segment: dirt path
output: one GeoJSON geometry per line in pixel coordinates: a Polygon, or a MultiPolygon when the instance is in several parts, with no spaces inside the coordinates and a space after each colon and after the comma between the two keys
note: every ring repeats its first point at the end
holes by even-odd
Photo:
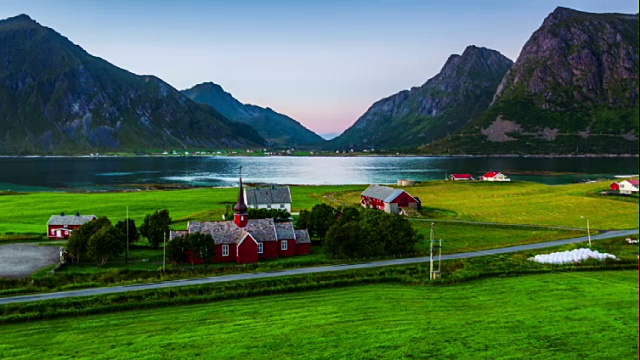
{"type": "Polygon", "coordinates": [[[59,248],[55,246],[39,246],[35,244],[7,244],[5,245],[0,245],[0,277],[18,278],[27,276],[42,268],[59,262],[59,248]]]}

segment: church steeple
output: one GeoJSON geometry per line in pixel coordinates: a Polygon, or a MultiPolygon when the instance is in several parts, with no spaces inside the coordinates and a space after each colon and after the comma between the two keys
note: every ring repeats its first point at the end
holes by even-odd
{"type": "Polygon", "coordinates": [[[248,220],[247,207],[244,200],[243,187],[242,183],[242,179],[240,176],[240,184],[239,191],[238,200],[234,208],[235,213],[234,216],[234,221],[237,226],[241,228],[247,227],[248,220]]]}

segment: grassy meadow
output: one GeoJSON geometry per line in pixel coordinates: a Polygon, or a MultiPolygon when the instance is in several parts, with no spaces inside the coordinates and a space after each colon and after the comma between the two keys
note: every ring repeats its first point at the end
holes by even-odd
{"type": "MultiPolygon", "coordinates": [[[[145,215],[155,210],[168,209],[176,229],[184,229],[188,221],[220,220],[227,205],[233,205],[237,199],[239,188],[195,188],[197,189],[94,193],[71,193],[55,192],[11,193],[0,195],[0,234],[13,233],[46,233],[47,229],[46,224],[51,215],[57,215],[63,212],[71,216],[77,213],[109,217],[113,222],[126,219],[126,207],[129,206],[129,215],[140,225],[145,215]]],[[[322,201],[326,195],[338,191],[362,191],[365,186],[292,186],[293,212],[309,208],[322,201]]]]}
{"type": "Polygon", "coordinates": [[[228,359],[298,358],[305,359],[370,358],[381,359],[422,358],[491,359],[501,358],[554,359],[629,359],[637,357],[638,271],[602,271],[598,272],[565,272],[506,278],[492,278],[448,286],[433,287],[381,284],[357,286],[158,309],[126,311],[114,314],[97,315],[3,325],[0,329],[0,357],[5,358],[66,358],[73,357],[99,359],[148,358],[205,358],[228,359]]]}
{"type": "MultiPolygon", "coordinates": [[[[638,200],[611,196],[598,196],[598,192],[609,189],[610,181],[562,185],[549,185],[526,182],[517,182],[497,183],[476,181],[472,182],[430,181],[417,186],[403,188],[414,196],[418,196],[422,200],[424,217],[450,219],[479,222],[493,222],[511,224],[528,224],[582,228],[586,228],[586,220],[580,216],[590,219],[590,226],[594,229],[631,229],[638,228],[638,200]]],[[[344,191],[336,199],[345,203],[359,202],[359,191],[344,191]]]]}

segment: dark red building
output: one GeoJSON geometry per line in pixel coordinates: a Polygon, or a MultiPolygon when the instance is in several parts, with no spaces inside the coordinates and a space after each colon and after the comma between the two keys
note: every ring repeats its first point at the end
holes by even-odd
{"type": "Polygon", "coordinates": [[[84,224],[90,221],[97,219],[97,217],[93,215],[81,215],[78,213],[75,215],[66,215],[63,213],[60,215],[52,215],[47,225],[49,227],[47,232],[49,239],[55,240],[68,239],[73,231],[74,230],[80,228],[84,224]]]}
{"type": "Polygon", "coordinates": [[[371,208],[375,208],[393,214],[399,214],[401,209],[409,207],[417,209],[421,209],[421,202],[419,198],[409,195],[406,191],[389,187],[377,185],[370,185],[361,195],[361,203],[364,207],[371,208]]]}
{"type": "MultiPolygon", "coordinates": [[[[172,231],[171,238],[188,233],[209,233],[216,243],[216,252],[214,262],[224,262],[251,263],[257,262],[261,259],[272,259],[284,256],[304,255],[310,253],[310,242],[307,230],[295,231],[291,222],[276,223],[273,219],[249,219],[247,213],[247,207],[244,202],[242,181],[240,178],[240,191],[237,203],[234,208],[234,221],[202,222],[189,222],[187,232],[172,231]]],[[[203,263],[200,259],[189,259],[196,263],[203,263]]]]}

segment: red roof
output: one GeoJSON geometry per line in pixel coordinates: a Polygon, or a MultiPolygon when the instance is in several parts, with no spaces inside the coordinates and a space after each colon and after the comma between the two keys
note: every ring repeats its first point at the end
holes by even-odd
{"type": "Polygon", "coordinates": [[[499,172],[489,172],[482,176],[485,178],[492,178],[501,173],[499,172]]]}
{"type": "Polygon", "coordinates": [[[631,184],[637,187],[639,186],[639,180],[628,180],[631,184]]]}
{"type": "Polygon", "coordinates": [[[451,177],[458,179],[470,179],[472,178],[471,174],[451,174],[451,177]]]}

